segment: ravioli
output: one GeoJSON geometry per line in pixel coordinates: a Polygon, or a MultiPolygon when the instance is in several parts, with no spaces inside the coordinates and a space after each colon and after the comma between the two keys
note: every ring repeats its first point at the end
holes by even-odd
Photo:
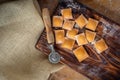
{"type": "Polygon", "coordinates": [[[82,13],[75,21],[77,24],[81,29],[86,25],[88,21],[87,20],[82,13]]]}
{"type": "Polygon", "coordinates": [[[77,48],[78,49],[73,50],[74,55],[75,55],[79,62],[81,62],[90,56],[88,54],[86,51],[83,46],[81,46],[77,48]]]}
{"type": "Polygon", "coordinates": [[[84,45],[88,43],[87,39],[86,38],[84,33],[81,33],[75,36],[77,42],[79,46],[82,45],[84,45]]]}
{"type": "Polygon", "coordinates": [[[63,21],[63,17],[61,16],[53,16],[53,27],[62,27],[63,21]]]}
{"type": "Polygon", "coordinates": [[[60,44],[64,42],[65,36],[65,31],[63,30],[54,30],[55,34],[55,36],[56,44],[60,44]]]}
{"type": "Polygon", "coordinates": [[[63,9],[62,8],[61,13],[65,20],[66,19],[73,19],[72,13],[72,9],[70,8],[65,8],[67,9],[63,9]]]}
{"type": "Polygon", "coordinates": [[[64,41],[61,46],[63,48],[65,48],[71,50],[72,50],[75,43],[75,40],[67,38],[66,37],[64,41]]]}
{"type": "Polygon", "coordinates": [[[66,36],[71,39],[75,40],[75,36],[77,35],[78,31],[78,29],[74,29],[67,31],[67,32],[66,36]]]}
{"type": "Polygon", "coordinates": [[[98,53],[102,53],[104,51],[108,49],[108,47],[105,41],[103,40],[105,39],[101,39],[97,41],[94,45],[94,46],[96,49],[98,53]]]}
{"type": "Polygon", "coordinates": [[[75,23],[75,21],[65,20],[63,26],[64,29],[68,30],[72,30],[75,23]]]}
{"type": "Polygon", "coordinates": [[[88,24],[87,22],[86,28],[87,28],[91,30],[95,31],[97,26],[99,22],[97,20],[90,18],[88,20],[88,24]]]}

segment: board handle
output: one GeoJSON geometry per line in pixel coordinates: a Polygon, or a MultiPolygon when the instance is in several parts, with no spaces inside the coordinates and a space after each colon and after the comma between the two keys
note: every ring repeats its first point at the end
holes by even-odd
{"type": "Polygon", "coordinates": [[[54,35],[52,29],[50,16],[48,8],[43,8],[42,11],[42,15],[45,27],[46,28],[47,40],[49,44],[54,43],[54,35]]]}

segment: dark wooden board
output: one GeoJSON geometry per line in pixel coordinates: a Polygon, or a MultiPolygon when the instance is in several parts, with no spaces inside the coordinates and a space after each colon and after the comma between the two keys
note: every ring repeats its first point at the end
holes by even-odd
{"type": "MultiPolygon", "coordinates": [[[[92,80],[120,80],[120,25],[110,20],[106,17],[100,14],[92,9],[89,8],[82,4],[75,1],[74,2],[67,0],[61,0],[58,5],[53,14],[54,15],[61,15],[60,12],[61,9],[66,8],[72,8],[73,12],[72,11],[74,18],[76,18],[82,13],[87,18],[93,18],[99,21],[99,24],[96,30],[97,35],[96,38],[96,39],[103,38],[105,38],[104,39],[109,47],[109,49],[105,51],[100,54],[98,54],[90,44],[84,46],[90,56],[90,57],[86,59],[80,63],[73,54],[72,51],[67,50],[62,48],[58,45],[55,45],[55,50],[62,56],[61,60],[61,64],[62,63],[70,67],[78,72],[83,74],[84,75],[88,77],[92,80]]],[[[46,38],[46,34],[45,29],[42,34],[41,34],[39,39],[36,45],[36,48],[45,54],[48,55],[50,52],[46,38]]],[[[55,29],[54,27],[53,29],[55,29]]]]}

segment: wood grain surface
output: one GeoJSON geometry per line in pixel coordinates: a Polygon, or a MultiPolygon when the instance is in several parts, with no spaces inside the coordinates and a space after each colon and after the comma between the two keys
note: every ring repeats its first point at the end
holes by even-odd
{"type": "MultiPolygon", "coordinates": [[[[53,14],[54,15],[61,15],[60,12],[61,9],[66,8],[72,8],[73,12],[73,15],[76,19],[81,13],[85,15],[85,17],[89,18],[90,17],[96,19],[100,22],[96,30],[97,35],[96,39],[103,38],[105,39],[105,41],[109,47],[109,49],[105,51],[100,54],[99,54],[95,51],[91,45],[88,45],[90,44],[84,46],[90,56],[90,57],[80,63],[73,54],[72,51],[69,51],[60,47],[59,45],[55,45],[55,48],[58,53],[62,56],[61,61],[64,64],[70,67],[78,72],[83,74],[88,77],[92,80],[119,80],[120,78],[120,25],[117,23],[100,14],[92,9],[89,8],[82,4],[75,1],[67,0],[66,1],[62,0],[61,0],[58,5],[53,14]]],[[[46,37],[46,31],[44,30],[38,41],[36,45],[36,48],[41,51],[47,55],[50,53],[50,49],[49,49],[46,37]]]]}

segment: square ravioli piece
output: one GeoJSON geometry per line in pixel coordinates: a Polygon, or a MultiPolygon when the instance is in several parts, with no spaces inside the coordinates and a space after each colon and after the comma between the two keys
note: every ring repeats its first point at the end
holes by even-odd
{"type": "Polygon", "coordinates": [[[79,62],[81,62],[90,56],[88,54],[86,51],[83,46],[81,46],[77,48],[78,49],[73,50],[74,55],[75,55],[79,62]]]}
{"type": "Polygon", "coordinates": [[[72,13],[72,9],[70,8],[65,8],[67,9],[63,9],[62,8],[61,13],[65,20],[66,19],[72,19],[73,18],[72,13]]]}
{"type": "Polygon", "coordinates": [[[63,21],[63,17],[61,16],[53,16],[53,27],[62,27],[63,21]]]}
{"type": "Polygon", "coordinates": [[[90,29],[91,30],[95,31],[97,26],[99,22],[96,20],[91,18],[90,17],[86,26],[86,28],[90,29]]]}
{"type": "Polygon", "coordinates": [[[95,43],[94,46],[96,49],[98,53],[102,53],[104,51],[108,49],[108,47],[104,40],[105,39],[101,39],[95,43]]]}
{"type": "Polygon", "coordinates": [[[82,13],[75,21],[81,29],[86,25],[88,21],[87,20],[82,13]]]}
{"type": "Polygon", "coordinates": [[[72,50],[75,43],[75,40],[67,38],[66,37],[64,41],[61,46],[63,48],[65,48],[71,50],[72,50]]]}
{"type": "Polygon", "coordinates": [[[66,36],[71,39],[75,40],[75,36],[77,35],[78,31],[78,29],[74,29],[67,31],[67,32],[66,36]]]}
{"type": "Polygon", "coordinates": [[[96,34],[97,33],[87,30],[85,30],[86,40],[87,38],[88,42],[93,42],[95,38],[96,34]]]}
{"type": "Polygon", "coordinates": [[[64,35],[65,37],[65,31],[63,30],[54,30],[55,34],[55,36],[56,44],[60,44],[64,42],[64,37],[65,39],[64,35]]]}
{"type": "Polygon", "coordinates": [[[72,30],[73,27],[75,23],[74,21],[65,20],[63,26],[64,29],[68,30],[72,30]]]}
{"type": "Polygon", "coordinates": [[[86,38],[84,33],[81,33],[75,36],[77,42],[79,46],[82,45],[84,45],[88,43],[87,39],[86,38]]]}

